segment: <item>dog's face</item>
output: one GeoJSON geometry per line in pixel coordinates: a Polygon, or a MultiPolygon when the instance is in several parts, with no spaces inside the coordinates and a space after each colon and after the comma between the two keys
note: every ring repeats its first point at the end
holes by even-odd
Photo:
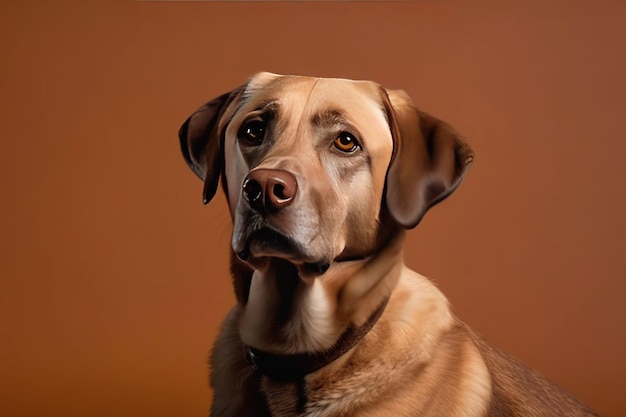
{"type": "Polygon", "coordinates": [[[303,275],[322,274],[332,262],[368,256],[380,243],[381,228],[415,226],[428,207],[447,196],[458,184],[472,158],[469,149],[448,126],[416,110],[403,92],[387,92],[374,82],[292,76],[260,73],[243,86],[208,103],[188,119],[181,129],[180,135],[183,154],[192,168],[205,182],[205,201],[212,199],[221,174],[233,222],[232,249],[240,259],[257,269],[262,269],[269,259],[281,258],[297,266],[303,275]]]}
{"type": "Polygon", "coordinates": [[[225,130],[224,141],[225,170],[229,205],[234,224],[232,247],[238,256],[254,265],[269,257],[283,258],[297,265],[305,264],[321,271],[335,259],[357,256],[369,250],[375,243],[376,229],[358,226],[377,222],[383,190],[385,174],[392,154],[393,143],[378,87],[372,83],[298,77],[281,77],[266,75],[252,80],[225,130]]]}

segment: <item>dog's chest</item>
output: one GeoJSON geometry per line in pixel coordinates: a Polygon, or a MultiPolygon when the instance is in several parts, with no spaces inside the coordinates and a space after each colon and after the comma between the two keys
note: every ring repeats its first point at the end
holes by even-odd
{"type": "Polygon", "coordinates": [[[272,417],[347,417],[352,414],[346,412],[346,404],[349,399],[354,400],[354,392],[348,393],[341,390],[333,390],[326,387],[315,387],[305,382],[285,383],[272,381],[265,379],[262,383],[262,390],[266,398],[272,417]]]}

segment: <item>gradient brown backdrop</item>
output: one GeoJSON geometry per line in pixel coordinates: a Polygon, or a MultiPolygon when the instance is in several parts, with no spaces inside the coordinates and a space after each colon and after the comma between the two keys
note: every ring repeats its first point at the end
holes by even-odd
{"type": "Polygon", "coordinates": [[[222,196],[205,208],[201,202],[201,183],[185,165],[178,149],[177,129],[187,116],[205,101],[237,86],[258,70],[375,80],[390,88],[405,88],[422,108],[450,122],[468,137],[478,157],[466,181],[451,198],[429,213],[407,242],[408,265],[432,278],[448,296],[462,318],[498,346],[542,371],[606,416],[626,416],[623,392],[626,368],[625,193],[626,143],[622,129],[626,110],[625,6],[614,2],[586,1],[482,2],[274,3],[2,1],[0,5],[1,82],[0,221],[0,415],[10,416],[203,416],[211,403],[205,361],[223,316],[233,303],[227,269],[229,218],[222,196]]]}

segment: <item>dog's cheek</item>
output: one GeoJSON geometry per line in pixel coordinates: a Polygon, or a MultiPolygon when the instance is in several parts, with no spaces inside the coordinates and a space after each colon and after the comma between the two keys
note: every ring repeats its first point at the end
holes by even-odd
{"type": "Polygon", "coordinates": [[[236,141],[227,137],[224,143],[225,171],[225,176],[227,180],[227,188],[230,214],[233,219],[240,200],[242,183],[249,170],[248,167],[236,141]]]}
{"type": "Polygon", "coordinates": [[[376,232],[378,228],[378,218],[382,193],[378,188],[370,169],[364,165],[344,167],[350,171],[340,174],[343,206],[345,214],[341,224],[342,234],[347,244],[342,253],[342,257],[356,257],[368,255],[376,244],[376,232]]]}
{"type": "Polygon", "coordinates": [[[320,218],[324,220],[319,224],[323,229],[320,234],[325,237],[327,250],[335,258],[362,247],[369,241],[369,231],[370,223],[365,220],[371,207],[371,177],[363,160],[338,157],[332,154],[323,159],[323,169],[315,174],[318,179],[315,185],[319,195],[317,199],[320,218]]]}
{"type": "Polygon", "coordinates": [[[339,194],[331,181],[326,177],[325,173],[319,172],[314,175],[316,181],[308,183],[307,192],[309,196],[300,208],[302,212],[302,223],[308,223],[311,227],[304,233],[308,236],[310,254],[314,257],[330,261],[340,253],[345,245],[345,235],[342,228],[346,215],[346,205],[344,200],[339,194]]]}
{"type": "Polygon", "coordinates": [[[231,246],[233,250],[236,253],[242,249],[241,245],[245,239],[245,226],[249,220],[246,212],[243,207],[238,206],[234,209],[233,220],[233,224],[231,240],[231,246]]]}
{"type": "Polygon", "coordinates": [[[344,223],[344,227],[346,239],[349,244],[345,249],[345,253],[354,256],[364,255],[373,250],[376,244],[376,236],[378,228],[378,222],[381,194],[372,185],[372,177],[367,173],[353,177],[347,193],[353,197],[348,199],[349,204],[346,211],[346,217],[344,223]]]}

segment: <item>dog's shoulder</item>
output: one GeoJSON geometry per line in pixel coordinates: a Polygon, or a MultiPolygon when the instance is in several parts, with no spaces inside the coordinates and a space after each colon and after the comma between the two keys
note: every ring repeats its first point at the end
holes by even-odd
{"type": "MultiPolygon", "coordinates": [[[[596,415],[573,396],[545,377],[513,357],[497,349],[454,315],[447,299],[431,281],[405,267],[385,316],[386,324],[393,327],[385,337],[392,338],[404,337],[404,343],[413,343],[415,347],[414,356],[428,366],[419,367],[418,383],[412,391],[416,398],[430,398],[429,412],[441,415],[457,415],[458,407],[467,412],[474,410],[474,415],[483,415],[491,417],[517,416],[532,417],[546,417],[556,415],[579,417],[596,415]],[[446,398],[453,394],[458,401],[455,407],[451,409],[446,398]],[[436,393],[447,393],[442,398],[436,393]]],[[[394,340],[393,346],[403,346],[402,340],[394,340]]]]}
{"type": "Polygon", "coordinates": [[[474,344],[478,349],[488,367],[491,379],[492,395],[488,417],[513,416],[537,417],[562,416],[581,417],[598,416],[572,395],[538,372],[525,365],[519,360],[496,348],[469,327],[465,326],[466,330],[471,337],[474,344]]]}
{"type": "Polygon", "coordinates": [[[371,415],[382,415],[389,410],[396,410],[394,415],[447,416],[484,416],[488,409],[491,392],[489,372],[478,349],[464,326],[453,313],[446,297],[429,279],[405,267],[379,325],[374,328],[366,343],[372,351],[376,351],[377,363],[394,365],[380,370],[368,363],[367,369],[372,373],[378,371],[375,380],[383,382],[394,395],[390,397],[389,392],[383,393],[370,407],[371,415]],[[397,399],[398,395],[403,400],[396,404],[397,400],[387,401],[387,397],[397,399]],[[450,398],[458,399],[451,403],[450,398]]]}

